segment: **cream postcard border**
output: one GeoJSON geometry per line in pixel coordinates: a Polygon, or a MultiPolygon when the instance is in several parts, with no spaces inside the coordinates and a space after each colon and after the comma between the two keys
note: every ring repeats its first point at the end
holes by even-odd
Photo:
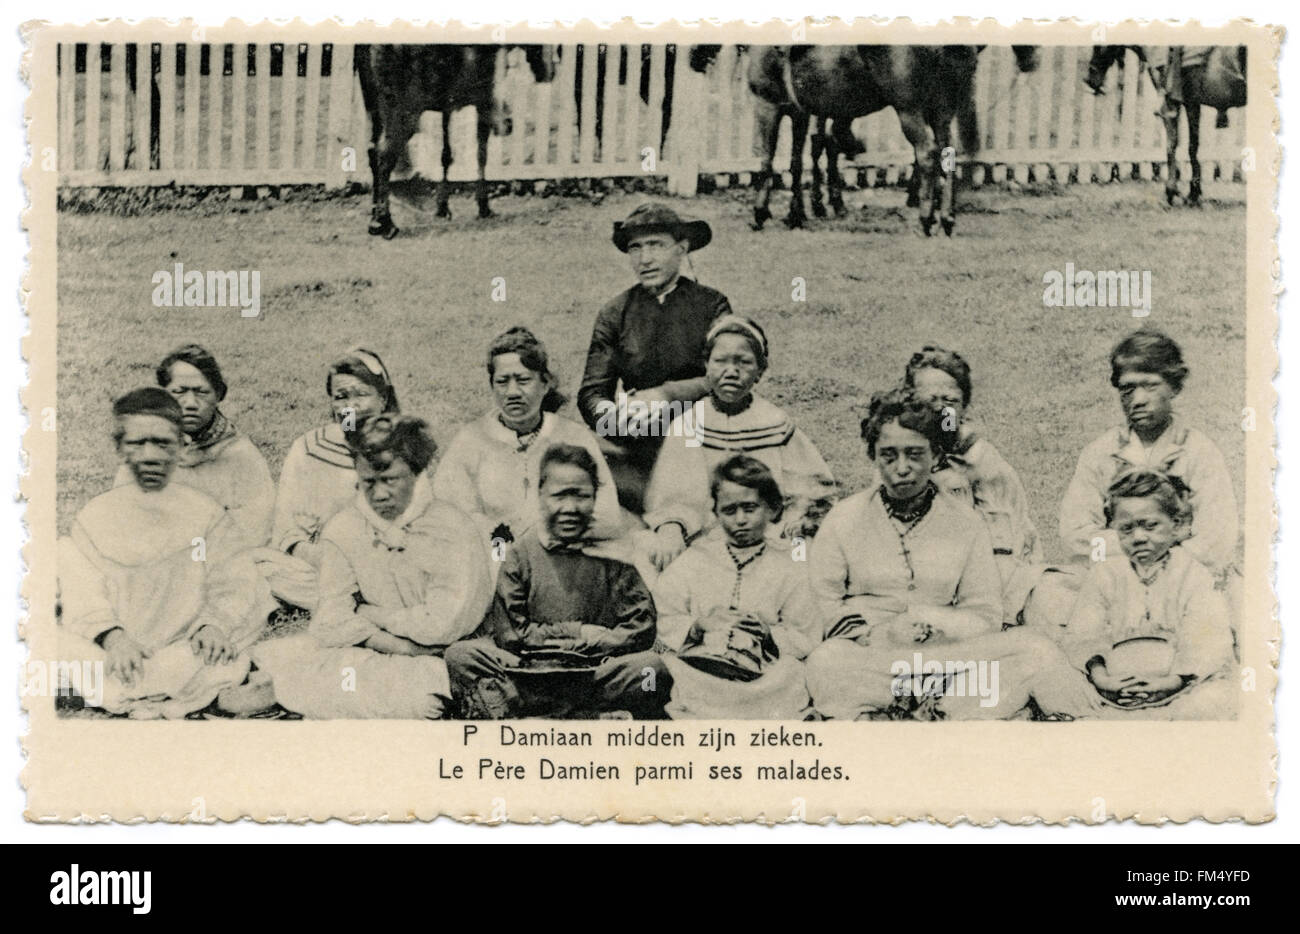
{"type": "MultiPolygon", "coordinates": [[[[499,752],[486,739],[497,727],[485,724],[467,747],[462,722],[154,722],[61,720],[47,697],[27,699],[26,818],[33,821],[209,821],[430,820],[442,815],[474,821],[858,822],[1091,822],[1131,818],[1143,823],[1272,819],[1276,784],[1273,698],[1280,633],[1271,583],[1275,515],[1273,494],[1277,265],[1275,201],[1279,162],[1276,64],[1283,31],[1240,21],[1220,28],[1132,22],[1106,26],[1106,42],[1248,44],[1247,144],[1255,152],[1255,168],[1247,173],[1247,371],[1245,407],[1257,412],[1257,428],[1245,434],[1245,619],[1241,641],[1243,669],[1253,669],[1255,683],[1236,721],[1219,723],[818,723],[807,726],[822,740],[817,756],[842,766],[853,780],[813,784],[709,782],[699,776],[714,760],[685,751],[657,755],[654,763],[701,762],[694,782],[637,789],[624,782],[446,781],[439,778],[440,759],[472,768],[478,757],[499,752]]],[[[31,240],[30,270],[23,283],[31,330],[23,345],[31,379],[21,398],[32,423],[23,440],[29,469],[21,484],[31,539],[23,553],[28,570],[23,593],[31,612],[21,630],[32,658],[54,658],[56,433],[43,430],[39,413],[55,404],[57,172],[42,169],[41,154],[57,142],[55,46],[65,41],[188,41],[194,24],[152,20],[132,25],[112,21],[80,27],[27,24],[24,76],[32,90],[25,109],[32,162],[23,173],[31,204],[23,219],[31,240]]],[[[862,20],[807,24],[807,42],[1092,44],[1094,26],[1078,21],[999,23],[960,20],[937,25],[862,20]]],[[[294,23],[205,27],[205,41],[501,41],[488,27],[294,23]]],[[[554,26],[533,32],[534,41],[745,42],[778,44],[792,41],[790,23],[641,27],[625,21],[615,26],[554,26]]],[[[645,754],[596,746],[589,756],[630,770],[645,754]]],[[[672,725],[692,737],[714,725],[747,737],[747,724],[700,721],[672,725]]],[[[751,766],[772,756],[742,742],[724,761],[751,766]]],[[[532,27],[511,25],[507,41],[527,41],[532,27]]],[[[581,724],[600,738],[610,723],[581,724]]]]}

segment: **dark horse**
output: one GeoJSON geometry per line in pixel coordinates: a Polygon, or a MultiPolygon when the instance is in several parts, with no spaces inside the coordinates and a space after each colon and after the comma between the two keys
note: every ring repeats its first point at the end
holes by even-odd
{"type": "MultiPolygon", "coordinates": [[[[391,239],[399,231],[392,221],[389,205],[390,176],[417,129],[423,111],[439,111],[442,117],[442,179],[437,192],[437,216],[449,218],[447,173],[452,161],[449,126],[453,112],[465,106],[477,108],[477,167],[476,198],[480,217],[491,217],[485,171],[489,137],[494,128],[502,136],[512,131],[508,111],[495,93],[497,80],[504,75],[507,46],[483,45],[422,44],[418,45],[358,45],[354,54],[365,106],[371,122],[370,164],[373,180],[369,233],[391,239]]],[[[524,45],[526,58],[537,82],[550,81],[554,77],[553,46],[524,45]]]]}
{"type": "Polygon", "coordinates": [[[1188,157],[1191,164],[1191,176],[1187,204],[1198,204],[1202,194],[1201,169],[1198,157],[1202,105],[1218,109],[1218,127],[1227,126],[1227,109],[1246,105],[1246,46],[1169,47],[1170,56],[1162,63],[1155,46],[1094,46],[1085,83],[1097,94],[1103,93],[1106,75],[1112,65],[1118,62],[1122,65],[1125,51],[1132,48],[1165,102],[1158,113],[1166,128],[1167,172],[1164,180],[1167,202],[1172,205],[1179,195],[1176,157],[1179,135],[1179,109],[1185,109],[1188,127],[1188,157]],[[1173,56],[1177,56],[1178,78],[1171,78],[1173,56]]]}
{"type": "MultiPolygon", "coordinates": [[[[837,162],[840,151],[854,152],[857,147],[848,129],[853,119],[893,106],[916,157],[912,183],[923,231],[930,236],[936,219],[949,236],[954,226],[955,149],[951,145],[951,127],[955,117],[960,118],[964,148],[972,152],[978,145],[972,94],[977,57],[982,46],[827,45],[753,47],[747,79],[758,104],[756,119],[766,142],[752,224],[759,230],[771,215],[768,205],[773,182],[772,164],[782,117],[790,116],[792,127],[792,201],[786,225],[800,227],[806,220],[801,189],[803,146],[811,120],[816,119],[819,131],[813,143],[827,152],[832,207],[842,210],[837,162]],[[822,129],[829,120],[831,132],[822,129]]],[[[1037,68],[1037,48],[1030,46],[1014,46],[1018,67],[1023,73],[1037,68]]],[[[692,66],[701,71],[716,54],[717,46],[699,46],[692,54],[692,66]]],[[[820,185],[815,185],[814,210],[820,206],[820,185]]]]}

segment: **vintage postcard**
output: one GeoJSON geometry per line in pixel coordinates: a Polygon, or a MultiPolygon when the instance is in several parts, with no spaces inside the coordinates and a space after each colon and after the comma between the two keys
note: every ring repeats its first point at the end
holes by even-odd
{"type": "Polygon", "coordinates": [[[760,25],[554,26],[28,24],[28,358],[24,669],[26,818],[38,822],[389,821],[944,822],[1269,821],[1274,813],[1277,622],[1273,595],[1277,116],[1279,29],[1258,24],[808,22],[760,25]]]}

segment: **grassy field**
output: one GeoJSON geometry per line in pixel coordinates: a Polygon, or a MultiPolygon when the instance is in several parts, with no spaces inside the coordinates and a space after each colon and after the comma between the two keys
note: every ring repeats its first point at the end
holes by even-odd
{"type": "MultiPolygon", "coordinates": [[[[927,342],[956,348],[970,360],[976,381],[972,415],[1022,476],[1049,556],[1060,556],[1055,513],[1081,448],[1121,416],[1105,363],[1110,347],[1139,323],[1124,309],[1044,308],[1042,275],[1071,261],[1079,269],[1151,270],[1154,308],[1148,322],[1180,340],[1192,371],[1179,410],[1222,448],[1242,496],[1243,446],[1239,425],[1244,385],[1244,188],[1211,183],[1203,209],[1164,208],[1158,183],[1074,187],[1052,193],[963,192],[955,239],[922,239],[898,189],[850,193],[850,217],[791,232],[776,223],[760,234],[748,230],[748,192],[731,190],[676,205],[713,223],[714,243],[694,257],[694,276],[728,294],[735,309],[762,322],[772,342],[773,364],[758,391],[787,408],[817,444],[847,492],[858,488],[868,470],[857,426],[871,392],[897,382],[910,354],[927,342]],[[807,302],[791,301],[792,278],[806,280],[807,302]]],[[[360,196],[294,203],[224,202],[134,216],[63,213],[59,222],[59,528],[66,531],[76,510],[110,483],[115,466],[107,415],[112,396],[152,380],[152,367],[174,344],[197,340],[217,355],[232,389],[223,409],[264,451],[275,473],[293,437],[327,418],[323,367],[335,353],[357,342],[381,352],[395,379],[404,410],[428,418],[440,443],[491,405],[482,358],[490,338],[511,324],[528,324],[547,342],[566,391],[575,391],[596,310],[631,281],[624,257],[609,243],[610,226],[645,197],[617,192],[594,204],[583,198],[503,197],[494,203],[498,218],[477,222],[468,195],[453,198],[451,222],[395,205],[403,235],[390,243],[366,236],[366,203],[360,196]],[[243,320],[235,309],[155,308],[150,276],[180,261],[187,269],[260,270],[263,318],[243,320]],[[506,302],[491,300],[494,277],[506,278],[506,302]]],[[[786,196],[777,193],[773,211],[783,214],[786,196]]]]}

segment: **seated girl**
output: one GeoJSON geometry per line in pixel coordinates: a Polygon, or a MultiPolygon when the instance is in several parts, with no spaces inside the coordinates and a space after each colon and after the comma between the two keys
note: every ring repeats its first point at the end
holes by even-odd
{"type": "Polygon", "coordinates": [[[1044,567],[1038,533],[1029,515],[1028,498],[1018,474],[991,442],[977,433],[966,417],[972,396],[971,368],[958,353],[929,345],[913,355],[905,370],[904,384],[943,413],[949,434],[941,469],[933,479],[949,492],[972,504],[983,518],[991,538],[995,560],[1002,581],[1005,622],[1013,623],[1044,567]]]}
{"type": "Polygon", "coordinates": [[[1233,661],[1233,643],[1227,603],[1208,570],[1183,546],[1192,524],[1187,489],[1178,478],[1155,471],[1139,470],[1122,474],[1108,488],[1104,514],[1123,551],[1123,556],[1092,564],[1065,632],[1066,652],[1102,699],[1104,717],[1168,719],[1230,719],[1235,717],[1237,688],[1228,671],[1233,661]]]}
{"type": "Polygon", "coordinates": [[[349,438],[360,488],[352,504],[328,520],[317,544],[320,561],[320,598],[307,633],[262,642],[255,649],[262,706],[274,702],[310,718],[439,718],[451,696],[443,652],[448,645],[472,633],[481,623],[491,597],[487,552],[464,512],[433,497],[425,471],[437,450],[422,419],[380,414],[366,420],[349,438]]]}
{"type": "Polygon", "coordinates": [[[558,444],[546,448],[539,465],[541,520],[508,546],[496,583],[496,595],[483,637],[457,643],[445,653],[455,692],[469,718],[498,718],[510,716],[570,716],[625,711],[639,718],[662,717],[672,679],[653,650],[656,631],[655,603],[634,566],[607,555],[589,538],[598,492],[598,469],[590,452],[578,445],[558,444]]]}
{"type": "Polygon", "coordinates": [[[352,504],[357,494],[357,476],[352,452],[345,437],[345,430],[355,430],[368,416],[399,412],[398,400],[387,371],[378,354],[356,347],[329,365],[325,381],[334,420],[299,437],[291,446],[281,469],[271,542],[279,554],[265,548],[258,554],[274,594],[292,604],[313,609],[317,598],[317,573],[322,555],[320,537],[326,523],[341,510],[352,504]]]}
{"type": "MultiPolygon", "coordinates": [[[[235,545],[240,549],[264,546],[270,537],[276,490],[267,462],[257,447],[228,420],[219,407],[227,394],[227,384],[215,359],[205,348],[189,343],[168,354],[156,368],[157,384],[172,395],[182,407],[182,427],[186,442],[179,451],[173,481],[206,493],[224,507],[231,520],[235,545]]],[[[135,482],[130,469],[125,464],[119,469],[114,486],[126,486],[135,482]]]]}
{"type": "Polygon", "coordinates": [[[1088,704],[1087,691],[1077,682],[1062,653],[1048,638],[1024,628],[1002,631],[1001,585],[986,524],[975,511],[937,488],[931,474],[945,443],[943,415],[905,388],[875,395],[861,430],[879,478],[877,485],[841,501],[831,511],[812,545],[809,569],[813,590],[822,605],[826,639],[807,659],[807,679],[815,710],[827,717],[995,718],[1013,716],[1032,699],[1043,716],[1079,710],[1088,704]]]}
{"type": "Polygon", "coordinates": [[[114,443],[132,482],[97,496],[78,513],[70,537],[60,540],[58,576],[62,599],[61,658],[103,664],[102,692],[84,698],[88,705],[138,717],[180,717],[208,706],[222,691],[243,681],[251,666],[244,650],[263,633],[266,619],[265,588],[246,552],[242,552],[230,515],[218,502],[193,487],[172,481],[184,442],[182,407],[163,389],[148,387],[129,392],[114,402],[114,443]]]}
{"type": "Polygon", "coordinates": [[[810,711],[802,661],[821,639],[820,613],[807,579],[805,564],[792,560],[790,542],[775,537],[772,524],[780,522],[785,501],[770,469],[760,461],[745,455],[733,455],[713,470],[710,490],[717,527],[696,541],[663,572],[654,589],[660,640],[670,651],[663,659],[673,677],[672,698],[666,711],[672,718],[745,719],[801,719],[810,711]]]}
{"type": "Polygon", "coordinates": [[[1111,384],[1117,389],[1127,423],[1106,432],[1082,452],[1060,509],[1060,535],[1073,556],[1098,560],[1098,539],[1108,555],[1120,552],[1115,531],[1107,527],[1104,512],[1107,490],[1116,476],[1133,469],[1156,470],[1179,477],[1190,491],[1190,504],[1194,517],[1182,547],[1218,577],[1235,562],[1238,536],[1237,513],[1231,478],[1220,450],[1202,432],[1183,423],[1173,412],[1173,400],[1181,391],[1188,374],[1179,345],[1162,333],[1143,328],[1121,341],[1110,354],[1111,384]]]}
{"type": "Polygon", "coordinates": [[[599,482],[591,537],[613,539],[622,533],[622,520],[615,485],[595,437],[585,426],[556,415],[565,401],[550,370],[545,346],[526,327],[512,327],[493,340],[488,352],[487,370],[496,408],[458,431],[433,475],[433,494],[469,512],[487,539],[509,544],[538,521],[538,468],[542,452],[552,443],[574,444],[588,450],[596,464],[599,482]]]}
{"type": "Polygon", "coordinates": [[[710,497],[711,470],[731,455],[744,452],[767,465],[786,498],[781,534],[788,538],[814,536],[836,490],[832,474],[815,446],[781,409],[752,392],[769,364],[768,344],[764,332],[751,320],[735,315],[722,316],[712,325],[706,339],[706,376],[710,394],[671,421],[647,490],[645,523],[655,533],[649,546],[651,561],[660,571],[682,551],[690,538],[713,524],[710,497]]]}

